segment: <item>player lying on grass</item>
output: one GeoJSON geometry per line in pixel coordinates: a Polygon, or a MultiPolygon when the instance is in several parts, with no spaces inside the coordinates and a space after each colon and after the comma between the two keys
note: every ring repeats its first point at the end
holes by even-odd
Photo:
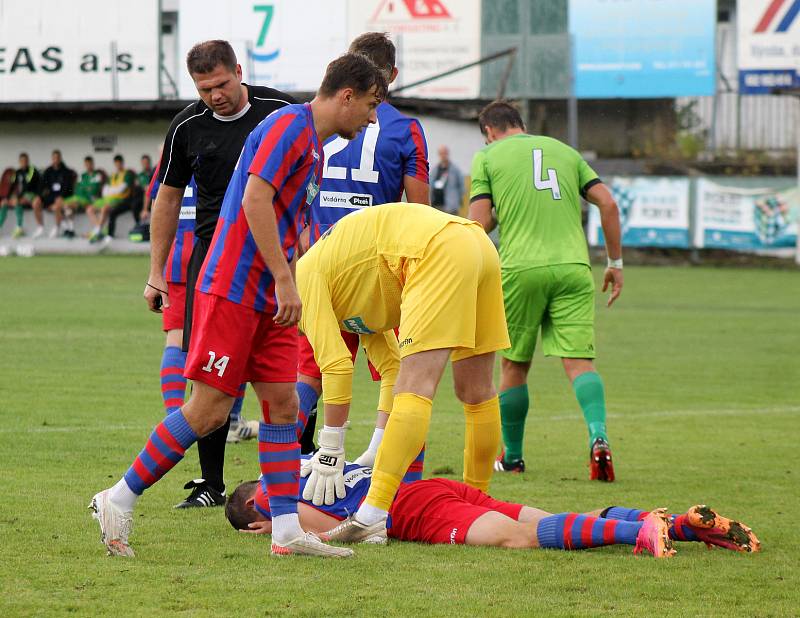
{"type": "MultiPolygon", "coordinates": [[[[759,551],[761,543],[747,526],[719,515],[707,506],[697,505],[682,514],[666,515],[666,509],[646,511],[615,506],[585,514],[571,513],[550,514],[537,508],[497,500],[466,484],[448,479],[435,478],[402,484],[390,509],[386,533],[367,538],[367,542],[385,542],[387,536],[397,540],[438,544],[459,544],[516,548],[552,548],[569,550],[619,544],[635,545],[634,553],[648,552],[661,559],[674,555],[673,541],[698,541],[736,551],[749,552],[759,551]]],[[[299,519],[304,529],[322,535],[352,513],[366,496],[371,480],[371,468],[348,463],[345,468],[346,497],[335,501],[332,505],[315,506],[309,501],[303,499],[299,505],[299,519]]],[[[239,485],[226,503],[226,515],[233,528],[247,532],[265,534],[272,533],[270,513],[254,504],[258,481],[250,481],[239,485]]]]}

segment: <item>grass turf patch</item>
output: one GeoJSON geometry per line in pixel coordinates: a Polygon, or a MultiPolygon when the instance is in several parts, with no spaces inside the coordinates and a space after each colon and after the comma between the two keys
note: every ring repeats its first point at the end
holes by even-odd
{"type": "MultiPolygon", "coordinates": [[[[218,509],[176,511],[170,508],[184,497],[183,482],[200,475],[195,450],[141,500],[134,522],[135,560],[107,559],[86,506],[94,493],[118,480],[163,414],[158,377],[163,338],[159,317],[146,311],[142,296],[147,258],[90,256],[0,260],[0,434],[2,505],[0,509],[0,609],[5,615],[92,614],[145,615],[161,612],[191,615],[584,615],[668,612],[672,615],[796,616],[799,607],[797,554],[800,547],[793,521],[799,507],[797,449],[800,436],[800,365],[795,354],[799,346],[800,282],[794,272],[689,268],[627,268],[624,294],[610,311],[598,294],[597,320],[598,369],[605,380],[609,406],[609,430],[618,479],[613,485],[588,482],[587,436],[580,412],[558,361],[536,356],[530,382],[532,401],[525,442],[527,474],[494,477],[491,494],[555,512],[588,510],[613,505],[681,511],[701,501],[750,524],[764,543],[761,555],[740,555],[691,543],[678,544],[678,555],[668,562],[633,556],[629,546],[577,552],[509,550],[393,543],[384,548],[358,547],[355,560],[271,559],[267,539],[234,533],[218,509]]],[[[426,462],[426,477],[436,468],[461,478],[464,416],[453,394],[448,372],[436,396],[426,462]]],[[[352,458],[369,442],[377,393],[360,358],[347,448],[352,458]]],[[[228,445],[225,477],[229,488],[258,475],[256,443],[228,445]]],[[[245,417],[259,416],[254,393],[247,391],[245,417]]]]}

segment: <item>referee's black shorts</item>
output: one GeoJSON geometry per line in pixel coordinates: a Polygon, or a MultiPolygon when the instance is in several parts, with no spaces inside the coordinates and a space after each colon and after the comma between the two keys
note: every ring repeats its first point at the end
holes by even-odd
{"type": "Polygon", "coordinates": [[[198,276],[207,253],[211,244],[211,240],[206,240],[197,238],[187,267],[186,282],[186,296],[182,348],[183,352],[188,352],[192,328],[192,317],[194,301],[194,292],[198,276]]]}

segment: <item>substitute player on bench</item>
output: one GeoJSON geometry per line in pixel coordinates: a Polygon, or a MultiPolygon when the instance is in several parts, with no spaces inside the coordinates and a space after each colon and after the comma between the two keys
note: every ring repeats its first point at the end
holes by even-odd
{"type": "Polygon", "coordinates": [[[323,165],[322,142],[335,133],[351,138],[376,119],[375,109],[386,94],[386,81],[379,69],[368,59],[358,54],[346,54],[329,64],[316,98],[309,104],[286,106],[267,117],[248,137],[232,177],[208,254],[198,277],[195,307],[196,321],[184,375],[195,382],[190,400],[156,427],[139,456],[116,485],[95,495],[90,505],[101,526],[101,539],[110,554],[133,556],[128,540],[134,507],[140,495],[182,459],[186,449],[200,437],[224,425],[241,382],[250,381],[261,402],[264,421],[259,430],[259,458],[273,520],[272,553],[343,557],[351,555],[351,550],[329,546],[301,529],[297,516],[300,458],[297,436],[297,401],[294,390],[297,365],[297,324],[302,310],[290,267],[306,210],[318,191],[323,165]]]}
{"type": "Polygon", "coordinates": [[[594,287],[586,242],[582,226],[580,195],[599,207],[609,263],[604,275],[603,292],[611,285],[610,307],[619,295],[623,285],[619,213],[612,195],[577,151],[550,137],[527,135],[519,112],[508,102],[496,101],[486,106],[479,115],[479,126],[489,145],[475,155],[472,165],[470,217],[483,225],[488,234],[499,223],[501,259],[506,316],[512,347],[502,352],[500,398],[505,448],[495,465],[498,471],[524,472],[522,447],[525,421],[529,405],[527,378],[540,327],[544,354],[560,357],[583,412],[589,432],[590,479],[614,481],[614,471],[606,429],[606,408],[603,382],[594,367],[594,287]]]}

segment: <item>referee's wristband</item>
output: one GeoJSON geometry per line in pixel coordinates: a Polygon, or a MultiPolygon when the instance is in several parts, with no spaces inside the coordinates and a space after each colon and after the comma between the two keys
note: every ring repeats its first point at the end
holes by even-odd
{"type": "Polygon", "coordinates": [[[615,259],[607,258],[607,268],[622,269],[623,267],[623,262],[622,258],[615,259]]]}

